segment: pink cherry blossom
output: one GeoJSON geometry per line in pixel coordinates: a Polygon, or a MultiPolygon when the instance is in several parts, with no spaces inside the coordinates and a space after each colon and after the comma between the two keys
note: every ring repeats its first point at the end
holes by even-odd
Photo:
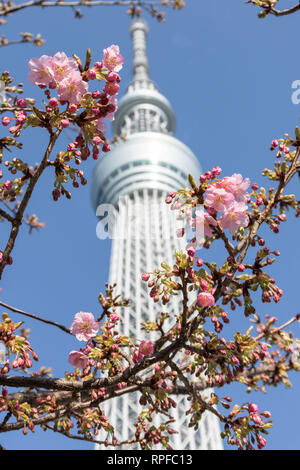
{"type": "Polygon", "coordinates": [[[206,198],[205,202],[208,207],[213,209],[217,211],[221,211],[224,212],[234,201],[234,195],[231,193],[222,188],[218,188],[213,185],[210,185],[207,190],[206,193],[206,198]]]}
{"type": "Polygon", "coordinates": [[[103,57],[102,62],[105,67],[109,70],[114,72],[118,72],[122,69],[122,65],[124,61],[123,57],[120,53],[118,45],[112,45],[106,49],[103,50],[103,57]]]}
{"type": "Polygon", "coordinates": [[[230,177],[224,177],[218,185],[227,191],[233,194],[237,202],[248,202],[249,195],[246,190],[250,187],[250,182],[249,178],[243,179],[242,174],[234,174],[230,177]]]}
{"type": "Polygon", "coordinates": [[[7,180],[4,182],[4,186],[7,190],[11,189],[12,186],[12,182],[9,180],[7,180]]]}
{"type": "Polygon", "coordinates": [[[149,355],[153,353],[154,349],[154,343],[151,341],[142,341],[140,345],[138,350],[136,349],[133,354],[133,360],[135,363],[140,362],[144,359],[144,357],[149,355]]]}
{"type": "Polygon", "coordinates": [[[66,78],[73,71],[77,71],[78,69],[76,61],[72,58],[67,57],[65,53],[63,52],[57,52],[53,57],[50,62],[49,67],[51,68],[53,75],[54,79],[58,82],[60,82],[66,78]]]}
{"type": "Polygon", "coordinates": [[[198,294],[197,301],[200,306],[204,307],[209,306],[213,306],[215,303],[215,299],[213,295],[211,293],[207,292],[202,292],[198,294]]]}
{"type": "Polygon", "coordinates": [[[140,345],[139,350],[144,356],[147,356],[153,353],[154,349],[153,342],[151,341],[142,341],[140,345]]]}
{"type": "Polygon", "coordinates": [[[76,336],[79,341],[87,341],[91,338],[97,335],[99,326],[97,322],[96,323],[92,313],[82,312],[78,312],[75,316],[70,328],[71,333],[76,336]]]}
{"type": "Polygon", "coordinates": [[[195,215],[197,216],[196,217],[193,222],[193,225],[196,230],[196,234],[199,235],[208,236],[212,236],[212,232],[210,226],[216,226],[217,224],[216,220],[211,216],[202,210],[196,210],[195,215]]]}
{"type": "Polygon", "coordinates": [[[211,171],[213,174],[214,175],[219,175],[222,171],[222,169],[218,166],[214,166],[216,167],[213,167],[211,171]]]}
{"type": "Polygon", "coordinates": [[[67,101],[71,104],[78,104],[83,96],[88,90],[88,84],[82,80],[81,75],[78,71],[71,71],[69,75],[59,83],[58,91],[58,95],[61,101],[67,101]]]}
{"type": "Polygon", "coordinates": [[[136,349],[133,354],[132,358],[133,358],[134,363],[137,363],[142,361],[144,357],[142,353],[138,350],[136,349]]]}
{"type": "Polygon", "coordinates": [[[30,82],[34,84],[39,85],[47,86],[53,79],[53,72],[50,65],[52,58],[46,55],[43,55],[39,58],[31,58],[28,64],[31,71],[28,74],[28,78],[30,82]]]}
{"type": "Polygon", "coordinates": [[[68,362],[72,365],[77,368],[81,368],[83,369],[87,366],[88,362],[88,358],[83,352],[74,350],[69,353],[69,355],[68,362]]]}
{"type": "Polygon", "coordinates": [[[236,182],[234,178],[230,177],[224,177],[223,179],[216,183],[215,184],[216,187],[221,188],[230,193],[234,194],[234,193],[236,189],[236,182]]]}
{"type": "Polygon", "coordinates": [[[224,229],[228,229],[232,236],[236,232],[238,228],[247,226],[249,222],[249,216],[245,213],[247,206],[242,203],[234,203],[222,216],[220,220],[220,224],[224,229]]]}
{"type": "Polygon", "coordinates": [[[104,92],[112,96],[118,93],[120,86],[116,83],[107,82],[104,88],[104,92]]]}
{"type": "Polygon", "coordinates": [[[243,179],[242,175],[238,174],[233,174],[231,177],[235,179],[236,185],[236,189],[234,194],[236,201],[241,202],[247,202],[249,197],[249,195],[246,190],[250,187],[250,182],[249,178],[247,178],[243,179]]]}
{"type": "Polygon", "coordinates": [[[107,120],[112,121],[114,120],[114,116],[116,111],[118,108],[118,100],[116,96],[117,95],[113,95],[109,97],[109,104],[113,104],[111,105],[115,106],[115,110],[114,111],[109,113],[105,116],[107,120]]]}
{"type": "Polygon", "coordinates": [[[96,122],[98,130],[102,133],[105,133],[106,129],[106,124],[101,120],[103,119],[98,119],[96,122]]]}

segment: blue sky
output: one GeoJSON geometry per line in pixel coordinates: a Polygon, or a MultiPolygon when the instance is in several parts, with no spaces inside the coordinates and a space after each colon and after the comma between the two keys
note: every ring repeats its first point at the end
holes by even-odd
{"type": "MultiPolygon", "coordinates": [[[[149,18],[148,53],[152,78],[172,104],[177,118],[176,137],[189,146],[199,159],[204,172],[216,164],[222,167],[224,176],[237,172],[260,184],[268,183],[260,176],[262,169],[272,165],[274,154],[269,151],[269,142],[299,125],[300,105],[291,104],[292,82],[300,78],[300,66],[296,49],[299,39],[298,16],[258,20],[255,8],[245,5],[243,1],[211,0],[207,2],[188,0],[186,8],[180,12],[168,11],[166,24],[159,24],[149,18]]],[[[37,214],[46,224],[45,229],[30,236],[24,226],[13,253],[14,265],[6,269],[1,285],[2,289],[1,298],[4,302],[62,323],[69,326],[75,313],[81,310],[97,314],[99,310],[97,298],[108,277],[110,242],[96,239],[96,218],[90,202],[89,185],[73,191],[71,201],[61,199],[54,204],[51,197],[53,176],[49,170],[40,181],[32,198],[28,212],[37,214]]],[[[84,19],[76,20],[71,10],[54,8],[42,10],[35,8],[13,15],[1,29],[8,39],[15,39],[20,31],[40,32],[47,42],[41,49],[28,44],[7,47],[0,50],[1,70],[9,70],[17,82],[24,81],[25,95],[41,100],[43,94],[27,81],[27,62],[32,57],[64,51],[70,56],[73,52],[84,58],[86,48],[91,47],[93,60],[101,60],[103,48],[111,44],[118,44],[125,59],[120,92],[121,97],[131,77],[131,45],[128,29],[130,21],[122,8],[106,8],[84,9],[84,19]]],[[[284,296],[278,305],[258,303],[258,313],[276,315],[281,324],[298,311],[298,222],[290,215],[288,224],[283,224],[279,236],[266,231],[270,248],[280,250],[282,255],[270,271],[284,291],[284,296]]],[[[275,425],[269,435],[267,449],[300,449],[299,427],[300,415],[299,398],[300,376],[293,373],[293,389],[286,389],[282,386],[269,390],[267,394],[254,393],[251,400],[259,404],[260,409],[271,410],[275,425]]],[[[67,359],[69,350],[78,348],[76,340],[53,327],[26,320],[26,327],[31,327],[31,341],[40,358],[40,365],[53,366],[53,376],[61,376],[68,367],[67,359]]],[[[10,433],[0,436],[0,444],[9,449],[92,449],[90,444],[71,440],[49,432],[38,431],[33,435],[25,437],[20,433],[10,433]]],[[[33,163],[39,160],[45,145],[45,133],[33,130],[24,134],[24,150],[16,154],[33,163]]],[[[243,403],[250,399],[241,386],[226,387],[224,395],[231,393],[236,402],[243,403]]],[[[227,334],[247,326],[237,309],[226,332],[227,334]]],[[[82,167],[89,179],[94,161],[90,158],[82,167]]],[[[1,229],[1,243],[5,243],[7,232],[3,223],[1,229]]],[[[222,261],[222,251],[217,249],[215,253],[218,261],[222,261]]],[[[290,193],[296,192],[297,181],[290,185],[290,193]]],[[[60,140],[64,147],[67,142],[67,135],[60,140]]],[[[298,323],[293,330],[299,335],[298,323]]],[[[13,319],[22,319],[20,315],[13,315],[13,319]]],[[[206,252],[202,256],[212,256],[206,252]]]]}

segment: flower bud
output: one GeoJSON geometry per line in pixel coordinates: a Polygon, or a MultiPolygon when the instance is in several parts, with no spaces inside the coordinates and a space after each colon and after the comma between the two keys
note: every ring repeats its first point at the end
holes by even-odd
{"type": "Polygon", "coordinates": [[[69,123],[70,124],[68,119],[62,119],[60,123],[61,123],[62,127],[65,128],[69,127],[69,123]]]}
{"type": "Polygon", "coordinates": [[[51,98],[49,101],[49,105],[53,108],[57,107],[58,105],[58,100],[54,97],[55,98],[51,98]]]}
{"type": "Polygon", "coordinates": [[[249,412],[254,413],[256,413],[258,411],[258,407],[257,404],[253,403],[248,403],[248,408],[249,412]]]}
{"type": "Polygon", "coordinates": [[[102,151],[105,152],[109,152],[110,151],[110,147],[109,144],[104,144],[102,147],[102,151]]]}
{"type": "Polygon", "coordinates": [[[93,69],[89,69],[88,72],[88,77],[90,80],[94,80],[96,77],[96,71],[93,69]]]}
{"type": "Polygon", "coordinates": [[[11,118],[4,116],[6,117],[2,117],[2,125],[5,126],[9,125],[11,120],[11,118]]]}

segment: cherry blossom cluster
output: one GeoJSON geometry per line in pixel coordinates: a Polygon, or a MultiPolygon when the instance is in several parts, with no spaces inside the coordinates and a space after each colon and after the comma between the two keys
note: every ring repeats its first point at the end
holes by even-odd
{"type": "MultiPolygon", "coordinates": [[[[102,293],[99,296],[99,301],[103,308],[107,316],[106,321],[103,322],[100,331],[100,318],[96,321],[92,313],[84,312],[80,312],[76,313],[70,327],[70,333],[74,335],[78,341],[85,341],[86,343],[83,349],[71,351],[68,359],[70,364],[79,369],[84,369],[84,373],[88,374],[92,366],[96,367],[96,373],[101,364],[96,362],[101,356],[99,348],[100,343],[104,345],[110,344],[113,337],[116,342],[116,328],[121,318],[117,312],[118,307],[128,305],[128,299],[124,299],[116,302],[111,295],[115,286],[107,287],[107,294],[106,298],[102,293]],[[95,344],[98,344],[98,349],[94,349],[95,344]]],[[[112,344],[112,350],[118,350],[117,344],[112,344]]]]}
{"type": "MultiPolygon", "coordinates": [[[[55,169],[56,179],[54,185],[53,197],[55,201],[63,194],[69,199],[72,195],[65,187],[65,183],[70,179],[74,188],[79,187],[79,182],[86,185],[86,180],[83,176],[83,172],[71,166],[69,162],[74,161],[77,166],[91,154],[95,160],[99,158],[101,148],[104,153],[109,152],[110,146],[105,136],[106,126],[104,120],[112,121],[118,105],[117,95],[119,90],[120,77],[118,73],[121,69],[124,60],[117,45],[113,45],[103,50],[102,60],[91,65],[91,54],[88,49],[84,66],[77,56],[69,57],[63,52],[58,52],[53,56],[43,55],[39,58],[32,58],[28,64],[30,70],[28,76],[29,81],[43,89],[47,100],[44,110],[37,108],[31,98],[20,98],[9,104],[8,109],[13,112],[14,117],[2,116],[2,125],[7,126],[13,123],[9,128],[10,134],[15,138],[19,137],[22,131],[29,126],[46,128],[50,133],[55,129],[60,132],[72,125],[79,127],[80,131],[77,137],[67,145],[66,151],[60,152],[52,163],[55,169]],[[105,82],[102,90],[97,89],[89,90],[89,84],[96,80],[105,82]],[[57,97],[52,95],[57,91],[57,97]]],[[[5,185],[11,185],[9,189],[0,184],[0,189],[8,190],[13,186],[15,192],[19,187],[19,181],[6,180],[5,185]]],[[[5,75],[7,84],[11,79],[10,75],[5,75]]],[[[22,180],[22,185],[26,182],[22,180]]]]}
{"type": "MultiPolygon", "coordinates": [[[[78,341],[88,341],[97,335],[99,330],[99,323],[96,322],[92,313],[83,312],[79,312],[75,314],[74,320],[71,325],[70,328],[71,333],[76,337],[78,341]]],[[[75,367],[84,369],[88,364],[88,357],[89,347],[85,347],[83,351],[82,350],[78,351],[74,350],[70,352],[69,357],[69,363],[75,367]]]]}
{"type": "Polygon", "coordinates": [[[142,341],[138,349],[135,350],[133,354],[133,361],[136,362],[141,362],[144,358],[144,357],[148,356],[152,354],[154,350],[154,343],[151,341],[142,341]]]}
{"type": "Polygon", "coordinates": [[[38,356],[30,344],[25,335],[17,335],[16,330],[21,326],[23,322],[14,323],[7,313],[2,313],[2,322],[0,322],[0,339],[5,345],[7,352],[7,358],[2,366],[0,364],[0,375],[7,375],[11,369],[21,369],[25,370],[32,367],[32,363],[31,356],[36,361],[38,361],[38,356]],[[12,354],[15,357],[12,359],[12,354]]]}
{"type": "MultiPolygon", "coordinates": [[[[222,229],[228,229],[230,234],[234,235],[238,229],[249,226],[249,217],[247,213],[247,204],[250,200],[250,195],[247,191],[250,185],[249,177],[244,179],[241,174],[234,174],[230,177],[225,177],[221,179],[215,179],[223,171],[218,167],[214,167],[213,169],[200,176],[200,188],[205,196],[203,200],[204,208],[198,209],[196,208],[194,217],[192,217],[191,211],[186,211],[188,216],[188,221],[195,233],[195,237],[201,247],[203,243],[203,237],[213,237],[213,228],[218,226],[218,222],[222,229]],[[220,216],[219,217],[219,213],[224,213],[220,216]]],[[[172,209],[179,210],[183,207],[177,193],[173,192],[166,198],[166,203],[172,204],[172,209]]],[[[178,229],[177,236],[184,236],[184,229],[178,229]]],[[[195,241],[190,245],[196,247],[195,241]]]]}
{"type": "Polygon", "coordinates": [[[236,405],[233,408],[229,416],[234,419],[238,422],[243,420],[245,425],[245,430],[247,426],[251,427],[251,439],[247,437],[245,432],[241,432],[239,438],[230,436],[230,432],[227,425],[225,427],[225,431],[222,433],[224,437],[227,436],[228,440],[231,445],[237,445],[239,450],[243,450],[244,448],[247,450],[255,450],[253,445],[256,441],[257,445],[257,448],[261,450],[266,446],[266,439],[259,433],[266,433],[266,431],[271,425],[271,421],[265,422],[264,423],[263,418],[267,419],[271,417],[271,413],[268,411],[258,412],[258,405],[254,403],[249,403],[240,407],[236,405]],[[238,415],[243,413],[245,410],[250,415],[236,418],[238,415]]]}

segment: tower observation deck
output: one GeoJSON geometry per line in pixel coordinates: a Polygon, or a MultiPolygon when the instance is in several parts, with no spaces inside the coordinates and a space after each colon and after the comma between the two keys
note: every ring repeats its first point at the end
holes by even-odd
{"type": "MultiPolygon", "coordinates": [[[[186,186],[189,172],[195,177],[201,175],[201,167],[196,157],[188,147],[173,136],[175,129],[175,116],[169,101],[160,93],[149,77],[149,68],[146,50],[147,23],[139,19],[133,21],[130,28],[133,44],[133,78],[124,97],[120,100],[113,124],[114,135],[126,135],[126,140],[114,144],[111,151],[96,164],[93,174],[91,192],[92,202],[97,215],[105,215],[97,210],[108,204],[114,205],[114,221],[112,231],[112,248],[109,279],[110,284],[117,283],[117,293],[131,299],[130,307],[123,309],[122,320],[119,332],[133,338],[144,338],[145,334],[141,329],[141,322],[155,319],[162,309],[160,303],[154,303],[149,296],[147,285],[141,279],[141,273],[158,269],[163,261],[172,265],[175,259],[174,249],[185,249],[186,241],[182,238],[177,238],[174,226],[174,215],[164,201],[169,191],[175,191],[186,186]]],[[[177,407],[172,412],[177,424],[173,426],[179,432],[170,436],[170,443],[173,449],[222,449],[219,424],[215,415],[205,412],[197,432],[187,426],[189,420],[185,412],[191,406],[185,397],[176,397],[177,407]]],[[[141,409],[136,392],[110,400],[105,406],[104,410],[114,428],[117,439],[123,441],[134,438],[135,429],[134,423],[141,409]]],[[[171,317],[180,311],[180,301],[173,297],[164,309],[170,313],[171,317]]]]}

